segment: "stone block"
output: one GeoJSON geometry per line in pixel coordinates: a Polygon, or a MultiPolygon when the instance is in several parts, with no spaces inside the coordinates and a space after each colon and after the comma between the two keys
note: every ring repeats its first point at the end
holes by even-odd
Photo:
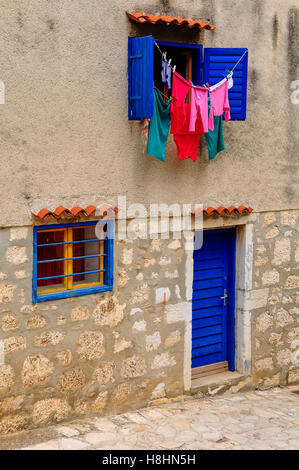
{"type": "Polygon", "coordinates": [[[24,227],[16,227],[10,229],[10,241],[19,240],[25,240],[28,236],[28,228],[24,227]]]}
{"type": "Polygon", "coordinates": [[[95,382],[99,382],[100,385],[105,385],[110,382],[114,382],[114,371],[116,367],[115,363],[113,362],[108,362],[104,364],[95,369],[95,370],[92,377],[92,381],[95,382]]]}
{"type": "Polygon", "coordinates": [[[53,420],[59,422],[66,418],[68,415],[69,408],[67,400],[56,398],[49,398],[51,399],[46,399],[36,402],[33,407],[33,413],[32,415],[33,423],[37,425],[46,423],[53,420]]]}
{"type": "Polygon", "coordinates": [[[26,339],[24,336],[20,336],[14,337],[15,336],[11,337],[10,337],[3,340],[4,346],[4,353],[7,354],[14,352],[19,351],[26,349],[26,339]]]}
{"type": "Polygon", "coordinates": [[[25,396],[23,395],[20,395],[16,396],[8,397],[0,401],[0,416],[10,414],[20,409],[22,404],[23,404],[25,396]]]}
{"type": "Polygon", "coordinates": [[[0,390],[1,392],[13,386],[15,381],[15,374],[13,369],[11,365],[5,364],[0,364],[0,390]]]}
{"type": "Polygon", "coordinates": [[[124,378],[130,378],[143,376],[146,372],[146,368],[144,359],[140,356],[133,356],[124,360],[123,359],[121,370],[121,376],[124,378]]]}
{"type": "Polygon", "coordinates": [[[288,277],[285,286],[286,289],[294,289],[299,288],[299,276],[293,275],[289,276],[288,277]]]}
{"type": "Polygon", "coordinates": [[[31,330],[32,329],[38,329],[43,328],[46,324],[46,319],[40,315],[36,314],[34,314],[28,319],[26,323],[27,329],[31,330]]]}
{"type": "Polygon", "coordinates": [[[66,335],[64,332],[56,331],[48,331],[50,332],[45,332],[40,335],[41,336],[36,336],[34,341],[37,346],[40,346],[45,347],[51,345],[51,346],[55,346],[60,343],[65,339],[66,335]]]}
{"type": "Polygon", "coordinates": [[[94,310],[93,315],[95,325],[114,327],[122,321],[124,317],[124,311],[127,304],[120,304],[116,296],[112,296],[102,300],[98,302],[94,310]]]}
{"type": "Polygon", "coordinates": [[[278,265],[285,263],[290,261],[291,253],[291,246],[290,239],[286,238],[280,240],[276,240],[274,248],[274,258],[272,262],[273,264],[278,265]]]}
{"type": "Polygon", "coordinates": [[[16,289],[16,285],[8,284],[0,284],[0,303],[8,303],[12,301],[15,289],[16,289]]]}
{"type": "Polygon", "coordinates": [[[255,367],[257,371],[273,370],[273,361],[271,357],[267,357],[267,358],[260,359],[255,362],[255,367]]]}
{"type": "Polygon", "coordinates": [[[191,302],[179,302],[181,303],[173,304],[168,304],[165,306],[166,316],[166,321],[170,324],[182,321],[187,322],[191,321],[192,317],[192,306],[191,302]]]}
{"type": "Polygon", "coordinates": [[[159,369],[161,368],[174,366],[176,363],[174,356],[170,355],[167,351],[166,353],[162,353],[155,356],[151,366],[151,369],[159,369]]]}
{"type": "Polygon", "coordinates": [[[132,390],[132,388],[131,384],[127,383],[121,383],[114,388],[112,395],[111,401],[114,401],[120,403],[124,402],[128,397],[130,394],[132,390]]]}
{"type": "Polygon", "coordinates": [[[9,263],[11,263],[15,265],[19,265],[23,264],[28,261],[28,258],[26,252],[26,247],[18,246],[12,246],[7,248],[6,253],[6,258],[9,263]]]}
{"type": "Polygon", "coordinates": [[[19,320],[14,316],[10,314],[7,314],[2,317],[2,330],[6,332],[11,330],[15,330],[19,328],[20,324],[19,320]]]}
{"type": "Polygon", "coordinates": [[[157,331],[150,335],[146,336],[146,351],[153,351],[158,349],[161,343],[161,337],[159,331],[157,331]]]}
{"type": "Polygon", "coordinates": [[[64,366],[66,366],[70,364],[72,360],[72,354],[71,350],[68,349],[68,350],[61,351],[56,354],[56,357],[60,363],[64,366]]]}
{"type": "Polygon", "coordinates": [[[101,411],[106,405],[107,401],[108,391],[103,391],[98,394],[96,398],[91,405],[92,410],[95,411],[101,411]]]}
{"type": "Polygon", "coordinates": [[[85,384],[86,379],[84,374],[82,370],[78,367],[66,372],[60,376],[58,383],[58,387],[60,391],[64,393],[68,392],[75,391],[82,388],[85,384]]]}
{"type": "Polygon", "coordinates": [[[256,330],[259,332],[264,332],[273,326],[273,315],[268,312],[264,312],[257,317],[256,324],[256,330]]]}
{"type": "Polygon", "coordinates": [[[177,330],[170,333],[165,340],[164,344],[166,348],[169,348],[173,346],[178,343],[181,339],[181,335],[179,330],[177,330]]]}
{"type": "Polygon", "coordinates": [[[265,271],[263,275],[262,276],[262,281],[263,285],[273,285],[278,283],[279,281],[279,273],[276,269],[272,270],[265,271]]]}
{"type": "Polygon", "coordinates": [[[14,433],[23,430],[25,427],[26,422],[26,418],[24,415],[20,414],[18,415],[8,416],[0,420],[0,434],[5,434],[14,433]]]}
{"type": "Polygon", "coordinates": [[[54,364],[45,356],[41,354],[34,354],[28,356],[25,360],[23,364],[22,373],[22,379],[24,387],[26,388],[44,383],[52,374],[54,370],[54,364]]]}
{"type": "Polygon", "coordinates": [[[83,321],[88,320],[89,316],[89,309],[86,307],[84,307],[79,305],[74,307],[71,310],[71,321],[74,322],[83,321]]]}
{"type": "Polygon", "coordinates": [[[104,337],[101,332],[93,331],[87,331],[80,334],[78,341],[78,345],[77,352],[79,356],[80,360],[91,360],[100,359],[103,355],[105,351],[104,344],[104,337]]]}

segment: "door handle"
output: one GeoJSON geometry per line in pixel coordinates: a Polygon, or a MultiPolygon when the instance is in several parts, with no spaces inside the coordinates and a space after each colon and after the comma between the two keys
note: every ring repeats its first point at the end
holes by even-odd
{"type": "Polygon", "coordinates": [[[226,299],[228,298],[228,294],[226,293],[226,289],[224,289],[224,295],[220,298],[223,299],[224,303],[224,306],[226,306],[226,299]]]}

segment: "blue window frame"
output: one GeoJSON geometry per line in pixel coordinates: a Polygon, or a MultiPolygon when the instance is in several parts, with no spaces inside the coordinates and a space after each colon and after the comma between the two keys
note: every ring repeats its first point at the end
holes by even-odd
{"type": "MultiPolygon", "coordinates": [[[[161,57],[157,51],[154,44],[154,39],[151,35],[143,37],[128,37],[128,120],[139,120],[153,117],[153,96],[154,82],[157,78],[157,76],[161,76],[161,57]]],[[[196,85],[201,85],[202,81],[202,59],[203,47],[202,45],[164,41],[155,41],[163,50],[167,49],[172,51],[172,55],[177,55],[181,49],[183,55],[189,52],[191,69],[186,71],[188,75],[192,76],[192,82],[196,85]]]]}
{"type": "Polygon", "coordinates": [[[96,221],[83,223],[63,224],[57,224],[34,227],[33,236],[33,276],[32,297],[33,303],[101,292],[113,289],[113,221],[96,221]]]}

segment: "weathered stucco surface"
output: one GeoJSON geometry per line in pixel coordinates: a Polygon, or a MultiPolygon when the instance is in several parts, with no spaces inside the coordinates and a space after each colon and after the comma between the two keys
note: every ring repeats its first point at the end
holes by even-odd
{"type": "Polygon", "coordinates": [[[178,202],[178,186],[186,201],[213,205],[250,204],[257,210],[272,210],[297,208],[296,187],[296,155],[298,147],[298,105],[291,104],[291,83],[299,78],[297,62],[298,27],[298,3],[294,0],[223,0],[215,2],[186,0],[152,1],[115,0],[107,3],[96,0],[54,0],[50,2],[39,0],[1,0],[1,79],[6,86],[6,104],[1,107],[1,125],[0,224],[22,226],[31,222],[27,203],[38,198],[56,198],[58,205],[69,197],[77,198],[103,195],[106,199],[121,194],[126,194],[130,202],[178,202]],[[131,34],[145,35],[152,34],[157,38],[200,43],[207,47],[249,47],[248,107],[246,121],[224,123],[226,150],[213,161],[208,161],[206,146],[202,138],[199,161],[195,164],[190,160],[178,162],[173,141],[169,138],[165,164],[141,153],[140,124],[127,121],[127,37],[131,34]],[[207,19],[216,26],[215,31],[204,31],[199,35],[189,31],[149,26],[135,28],[125,14],[125,9],[207,19]]]}

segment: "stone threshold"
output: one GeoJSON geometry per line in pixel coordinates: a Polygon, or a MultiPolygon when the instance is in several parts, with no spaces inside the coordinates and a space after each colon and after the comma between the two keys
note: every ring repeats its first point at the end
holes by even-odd
{"type": "Polygon", "coordinates": [[[225,372],[218,373],[203,377],[197,378],[192,380],[190,394],[199,396],[212,396],[219,395],[227,391],[231,392],[246,391],[253,389],[253,384],[252,377],[242,374],[238,372],[225,371],[225,372]]]}

